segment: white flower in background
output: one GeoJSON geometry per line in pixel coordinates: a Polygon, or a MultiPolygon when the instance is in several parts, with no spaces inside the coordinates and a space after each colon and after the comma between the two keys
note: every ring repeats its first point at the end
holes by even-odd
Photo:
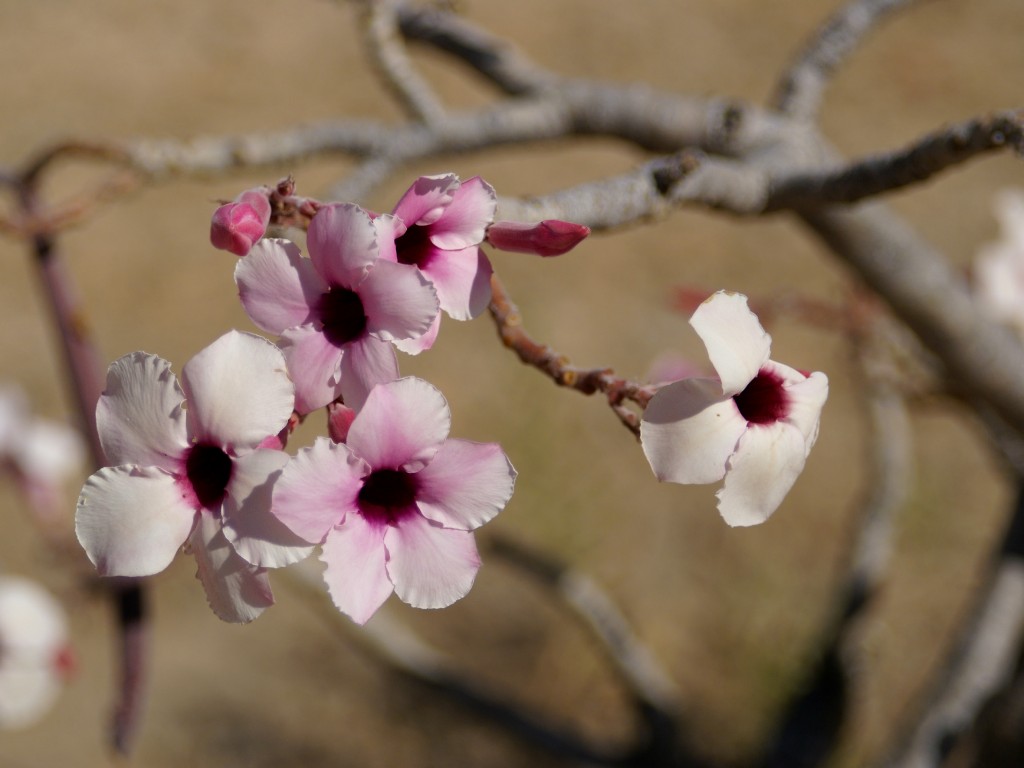
{"type": "Polygon", "coordinates": [[[79,433],[74,429],[58,422],[33,417],[22,392],[14,387],[8,386],[0,389],[0,466],[7,468],[13,475],[37,512],[50,516],[62,509],[64,484],[80,470],[84,462],[84,447],[79,433]]]}
{"type": "Polygon", "coordinates": [[[73,669],[74,661],[68,642],[66,619],[61,605],[44,589],[28,579],[6,576],[0,578],[0,729],[22,728],[32,724],[45,714],[57,699],[62,683],[73,669]]]}
{"type": "Polygon", "coordinates": [[[977,255],[973,268],[975,296],[993,318],[1010,326],[1020,335],[1024,337],[1024,193],[1020,190],[1003,190],[995,198],[995,213],[1000,225],[1001,235],[1000,240],[982,246],[977,255]]]}
{"type": "Polygon", "coordinates": [[[647,405],[641,424],[641,440],[644,453],[659,480],[685,484],[710,483],[724,479],[724,485],[717,493],[719,512],[730,526],[747,526],[762,523],[775,511],[796,480],[817,437],[820,414],[828,393],[828,380],[822,372],[805,373],[769,359],[771,340],[747,305],[746,296],[719,291],[699,306],[689,321],[704,343],[718,378],[693,378],[662,386],[647,405]]]}

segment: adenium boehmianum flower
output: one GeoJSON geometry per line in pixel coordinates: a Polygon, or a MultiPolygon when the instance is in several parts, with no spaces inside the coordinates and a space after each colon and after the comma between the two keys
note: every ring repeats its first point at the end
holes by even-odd
{"type": "Polygon", "coordinates": [[[273,494],[273,513],[292,531],[307,542],[323,544],[321,558],[327,565],[324,577],[335,605],[359,624],[367,621],[392,592],[414,607],[444,608],[462,597],[470,590],[480,563],[472,531],[494,517],[508,503],[517,475],[499,446],[447,438],[450,428],[450,411],[440,391],[421,379],[405,378],[375,387],[347,430],[347,444],[337,444],[320,437],[312,447],[302,449],[277,480],[273,494]]]}
{"type": "Polygon", "coordinates": [[[418,338],[428,331],[438,314],[438,300],[434,289],[420,271],[381,257],[377,226],[366,211],[351,203],[322,206],[310,224],[307,240],[310,258],[304,259],[295,245],[287,240],[264,239],[236,267],[235,276],[243,306],[254,323],[266,332],[281,335],[281,346],[295,384],[296,410],[304,415],[341,397],[347,405],[358,410],[375,384],[394,380],[400,375],[392,342],[418,338]]]}
{"type": "Polygon", "coordinates": [[[196,558],[201,581],[213,611],[225,621],[248,622],[274,602],[265,571],[250,564],[255,561],[282,566],[307,556],[311,549],[270,515],[271,483],[290,458],[285,452],[260,446],[274,443],[293,412],[294,390],[279,349],[259,336],[231,331],[197,354],[184,367],[180,387],[166,360],[140,351],[124,356],[109,366],[106,387],[97,406],[97,429],[109,466],[90,476],[82,490],[75,517],[78,539],[102,576],[146,576],[164,570],[184,544],[196,558]]]}
{"type": "Polygon", "coordinates": [[[64,610],[54,597],[35,582],[20,577],[4,576],[0,578],[0,729],[13,729],[29,726],[47,712],[57,698],[62,683],[74,669],[74,656],[69,645],[67,625],[64,610]]]}
{"type": "MultiPolygon", "coordinates": [[[[420,177],[405,193],[394,208],[392,217],[378,217],[375,221],[381,235],[381,258],[401,264],[414,266],[421,270],[435,288],[441,309],[455,320],[467,320],[476,317],[486,309],[491,297],[490,280],[493,268],[480,246],[493,219],[496,207],[496,196],[493,188],[478,176],[463,182],[454,174],[420,177]]],[[[397,343],[398,348],[412,355],[431,347],[437,336],[440,320],[438,315],[425,335],[397,343]]]]}
{"type": "Polygon", "coordinates": [[[828,393],[828,380],[822,372],[807,374],[769,360],[771,340],[747,305],[746,296],[719,291],[701,305],[689,321],[703,342],[719,378],[686,379],[661,387],[648,404],[641,423],[641,441],[645,455],[659,480],[681,483],[708,483],[726,480],[717,494],[719,511],[730,526],[747,526],[763,522],[775,511],[796,480],[817,437],[820,414],[828,393]]]}
{"type": "Polygon", "coordinates": [[[220,206],[212,215],[210,235],[211,244],[218,249],[225,250],[237,256],[246,256],[257,241],[264,236],[271,216],[271,207],[265,188],[255,188],[241,193],[234,202],[220,206]]]}

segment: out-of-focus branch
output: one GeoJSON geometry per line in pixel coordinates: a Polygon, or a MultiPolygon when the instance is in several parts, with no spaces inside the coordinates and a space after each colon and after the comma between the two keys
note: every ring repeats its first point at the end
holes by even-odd
{"type": "Polygon", "coordinates": [[[949,168],[967,161],[981,154],[1010,147],[1019,154],[1024,152],[1024,111],[1017,110],[971,120],[933,132],[903,149],[858,160],[840,169],[799,174],[775,180],[765,206],[768,211],[786,209],[819,207],[829,203],[851,203],[924,181],[949,168]]]}
{"type": "Polygon", "coordinates": [[[962,632],[951,661],[945,664],[934,688],[927,693],[916,727],[906,742],[898,746],[883,764],[889,768],[938,768],[960,738],[970,727],[986,702],[1011,678],[1024,632],[1024,489],[1022,487],[1001,552],[975,610],[962,632]]]}
{"type": "Polygon", "coordinates": [[[398,16],[401,33],[411,40],[424,42],[466,63],[471,70],[489,80],[509,95],[524,95],[542,90],[553,81],[553,76],[520,56],[508,42],[464,21],[454,14],[435,9],[414,6],[401,1],[398,16]]]}
{"type": "MultiPolygon", "coordinates": [[[[96,426],[95,410],[105,382],[104,369],[90,334],[86,317],[73,283],[56,247],[56,240],[53,232],[39,231],[32,235],[32,252],[57,330],[58,341],[63,351],[83,433],[87,439],[95,469],[107,464],[96,426]]],[[[117,615],[120,669],[120,678],[111,734],[112,745],[117,753],[129,754],[141,718],[148,658],[148,624],[145,610],[146,598],[142,579],[118,579],[107,584],[117,615]]],[[[45,220],[34,182],[28,181],[17,187],[25,220],[45,220]]]]}
{"type": "Polygon", "coordinates": [[[380,73],[384,82],[407,111],[418,120],[428,124],[436,124],[442,119],[444,110],[435,93],[414,68],[406,55],[398,30],[397,10],[398,0],[361,0],[368,56],[380,73]]]}
{"type": "Polygon", "coordinates": [[[504,345],[514,351],[522,362],[539,370],[560,386],[568,387],[588,396],[600,392],[606,395],[610,406],[625,426],[639,439],[640,420],[637,415],[623,405],[625,401],[631,401],[643,409],[654,393],[650,387],[628,380],[616,377],[611,369],[603,368],[585,369],[572,365],[569,360],[548,346],[534,341],[522,328],[522,317],[495,274],[491,279],[492,295],[489,311],[504,345]]]}
{"type": "Polygon", "coordinates": [[[801,120],[814,120],[827,87],[833,73],[885,16],[913,0],[854,0],[845,5],[819,28],[780,81],[773,103],[779,111],[801,120]]]}

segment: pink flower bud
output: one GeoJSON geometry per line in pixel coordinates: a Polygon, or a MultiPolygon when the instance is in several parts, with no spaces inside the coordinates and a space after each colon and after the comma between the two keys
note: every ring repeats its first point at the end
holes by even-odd
{"type": "Polygon", "coordinates": [[[536,254],[543,257],[558,256],[569,251],[590,234],[590,229],[584,225],[558,220],[545,220],[536,224],[502,221],[493,222],[487,230],[486,238],[491,245],[501,250],[536,254]]]}
{"type": "Polygon", "coordinates": [[[254,243],[264,235],[270,219],[271,207],[265,192],[261,187],[243,192],[234,202],[219,207],[213,215],[211,223],[210,239],[215,248],[225,250],[238,256],[244,256],[248,254],[254,243]]]}
{"type": "Polygon", "coordinates": [[[335,401],[327,406],[328,412],[328,432],[331,439],[337,443],[344,443],[346,439],[351,425],[357,413],[353,409],[335,401]]]}

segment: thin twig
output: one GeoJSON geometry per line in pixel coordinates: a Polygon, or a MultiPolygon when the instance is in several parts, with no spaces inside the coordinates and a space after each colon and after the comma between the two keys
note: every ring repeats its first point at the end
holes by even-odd
{"type": "Polygon", "coordinates": [[[799,174],[775,180],[765,206],[766,211],[823,206],[832,203],[851,203],[925,181],[939,173],[988,152],[1010,148],[1019,154],[1024,153],[1024,109],[974,119],[933,132],[902,149],[857,160],[840,169],[799,174]]]}
{"type": "Polygon", "coordinates": [[[407,112],[416,119],[427,124],[437,124],[444,118],[444,109],[433,90],[414,68],[405,51],[398,31],[397,0],[362,0],[363,18],[367,48],[370,60],[376,67],[384,82],[407,112]]]}
{"type": "Polygon", "coordinates": [[[868,33],[891,12],[908,4],[913,0],[853,0],[837,12],[819,28],[781,80],[773,101],[774,106],[781,112],[802,120],[812,120],[816,115],[831,77],[835,70],[857,47],[868,33]]]}
{"type": "Polygon", "coordinates": [[[539,370],[559,385],[590,395],[600,392],[606,395],[609,403],[622,423],[638,438],[640,430],[639,417],[631,411],[621,407],[624,400],[631,401],[643,409],[654,394],[650,387],[617,377],[611,369],[605,368],[584,369],[571,364],[568,359],[549,347],[532,340],[522,327],[522,318],[517,307],[511,300],[497,276],[493,275],[491,280],[492,296],[489,311],[504,345],[514,351],[522,362],[539,370]]]}

